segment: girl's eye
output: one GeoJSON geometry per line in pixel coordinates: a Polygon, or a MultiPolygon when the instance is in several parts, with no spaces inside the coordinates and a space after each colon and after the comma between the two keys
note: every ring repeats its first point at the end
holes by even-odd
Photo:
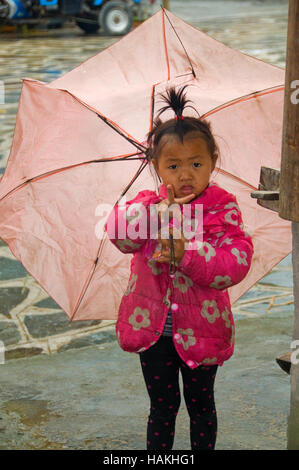
{"type": "Polygon", "coordinates": [[[192,164],[197,168],[202,165],[198,162],[196,162],[192,164]]]}
{"type": "Polygon", "coordinates": [[[169,166],[169,169],[176,169],[177,165],[173,164],[174,165],[169,166]]]}

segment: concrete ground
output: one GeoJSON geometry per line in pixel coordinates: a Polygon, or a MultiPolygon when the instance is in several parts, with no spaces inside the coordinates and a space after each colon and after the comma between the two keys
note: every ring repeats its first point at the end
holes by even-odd
{"type": "MultiPolygon", "coordinates": [[[[145,449],[146,421],[149,408],[149,402],[142,375],[137,354],[121,351],[115,338],[114,330],[110,329],[106,344],[67,351],[50,355],[41,355],[30,358],[13,359],[1,365],[0,404],[0,449],[62,449],[133,450],[145,449]]],[[[280,369],[275,360],[277,355],[289,349],[293,315],[291,309],[289,313],[280,312],[258,318],[241,318],[236,320],[236,348],[234,356],[218,370],[215,385],[216,405],[218,416],[218,438],[215,449],[246,450],[273,450],[286,449],[286,432],[290,390],[289,376],[280,369]]],[[[174,450],[189,450],[189,419],[183,398],[177,420],[174,450]]]]}

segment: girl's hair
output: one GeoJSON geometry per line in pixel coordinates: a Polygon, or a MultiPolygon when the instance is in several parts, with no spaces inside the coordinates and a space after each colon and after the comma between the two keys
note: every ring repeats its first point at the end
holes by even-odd
{"type": "Polygon", "coordinates": [[[213,135],[208,121],[195,117],[183,116],[183,112],[186,108],[190,107],[198,113],[194,107],[186,104],[191,101],[186,99],[186,95],[184,92],[187,85],[186,85],[177,91],[172,87],[167,90],[165,95],[160,95],[167,105],[160,109],[153,123],[153,128],[148,134],[147,138],[148,150],[148,156],[150,160],[154,159],[158,162],[159,150],[159,142],[164,135],[176,135],[183,143],[184,136],[191,132],[199,132],[201,137],[206,141],[211,158],[213,162],[216,162],[219,154],[219,149],[213,135]],[[163,122],[160,119],[160,115],[164,112],[170,109],[174,110],[176,117],[163,122]]]}

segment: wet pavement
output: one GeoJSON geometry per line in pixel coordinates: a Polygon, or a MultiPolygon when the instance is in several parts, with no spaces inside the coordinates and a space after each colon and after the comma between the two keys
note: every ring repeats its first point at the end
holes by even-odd
{"type": "MultiPolygon", "coordinates": [[[[110,331],[111,341],[101,345],[49,355],[41,355],[28,359],[12,360],[1,366],[0,403],[0,448],[19,449],[53,449],[134,450],[145,449],[147,415],[150,408],[137,354],[121,351],[115,339],[114,332],[110,331]]],[[[289,403],[288,376],[282,372],[275,362],[276,353],[289,348],[292,313],[278,312],[252,319],[243,317],[236,321],[236,350],[234,356],[218,370],[216,378],[215,393],[218,421],[218,432],[217,449],[253,450],[264,449],[286,449],[286,427],[289,403]]],[[[189,450],[189,420],[183,397],[181,407],[177,417],[174,450],[189,450]]]]}
{"type": "MultiPolygon", "coordinates": [[[[76,322],[71,325],[65,315],[13,256],[5,243],[0,240],[0,339],[6,346],[5,363],[0,365],[0,449],[144,449],[148,401],[137,355],[126,353],[120,349],[116,341],[112,322],[76,322]]],[[[284,260],[234,304],[233,308],[236,324],[236,350],[234,356],[218,370],[215,389],[219,424],[217,449],[285,449],[290,390],[288,377],[276,364],[275,357],[290,349],[293,320],[293,304],[291,255],[284,260]]],[[[0,175],[4,171],[12,139],[22,77],[28,77],[48,82],[56,78],[119,39],[98,35],[86,36],[75,26],[69,25],[61,30],[32,30],[27,33],[6,33],[0,35],[0,78],[5,84],[5,104],[0,106],[0,175]]],[[[284,67],[287,29],[287,2],[229,1],[171,1],[172,11],[204,32],[233,48],[273,64],[284,67]]],[[[178,416],[174,449],[189,449],[189,425],[186,407],[183,402],[178,416]]]]}

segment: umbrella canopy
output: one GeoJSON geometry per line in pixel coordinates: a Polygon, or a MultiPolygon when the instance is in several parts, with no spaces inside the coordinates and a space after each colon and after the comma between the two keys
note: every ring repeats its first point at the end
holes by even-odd
{"type": "Polygon", "coordinates": [[[0,235],[8,244],[13,254],[72,320],[116,319],[120,299],[127,286],[131,256],[122,254],[101,234],[108,212],[130,184],[125,198],[132,199],[141,189],[155,189],[155,180],[143,153],[146,134],[151,129],[153,118],[161,106],[158,95],[168,87],[189,84],[187,95],[202,117],[210,121],[220,150],[220,166],[212,175],[212,179],[225,189],[235,194],[242,212],[245,228],[252,235],[255,251],[250,271],[241,283],[228,289],[232,304],[291,251],[291,225],[276,213],[259,206],[249,193],[258,188],[261,165],[280,169],[284,91],[284,70],[263,62],[226,46],[189,25],[168,11],[162,9],[119,41],[49,84],[26,78],[23,82],[13,141],[6,169],[0,184],[0,235]]]}

